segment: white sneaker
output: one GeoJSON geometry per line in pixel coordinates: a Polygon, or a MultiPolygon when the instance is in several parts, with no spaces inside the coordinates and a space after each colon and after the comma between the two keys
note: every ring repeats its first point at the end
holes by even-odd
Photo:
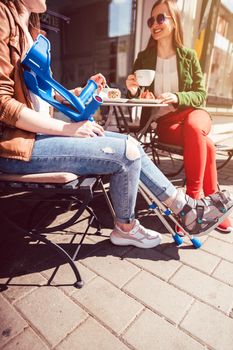
{"type": "Polygon", "coordinates": [[[155,231],[144,228],[139,222],[138,220],[135,220],[135,224],[131,231],[127,232],[122,231],[118,226],[116,226],[110,235],[110,240],[113,244],[123,246],[132,245],[141,248],[151,248],[155,247],[161,243],[162,239],[161,234],[155,231]]]}

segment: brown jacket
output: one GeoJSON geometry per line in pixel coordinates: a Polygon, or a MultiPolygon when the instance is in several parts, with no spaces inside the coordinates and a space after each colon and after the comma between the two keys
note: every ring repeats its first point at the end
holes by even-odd
{"type": "MultiPolygon", "coordinates": [[[[0,157],[17,159],[26,161],[30,160],[36,134],[15,128],[16,121],[18,120],[21,109],[25,106],[33,109],[29,94],[24,82],[21,61],[26,52],[26,38],[20,23],[17,11],[12,2],[10,2],[9,8],[0,1],[0,157]]],[[[30,26],[29,29],[34,40],[39,33],[39,30],[30,26]]]]}

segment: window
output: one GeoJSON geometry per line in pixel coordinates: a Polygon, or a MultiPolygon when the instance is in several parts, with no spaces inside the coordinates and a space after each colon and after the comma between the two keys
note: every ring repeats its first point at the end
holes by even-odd
{"type": "Polygon", "coordinates": [[[42,27],[47,31],[52,47],[52,68],[55,78],[69,89],[78,85],[84,85],[89,77],[95,73],[102,72],[106,77],[109,85],[119,87],[122,91],[125,84],[125,78],[129,73],[133,63],[135,27],[136,0],[81,0],[77,1],[65,0],[47,0],[48,11],[41,16],[42,27]]]}
{"type": "Polygon", "coordinates": [[[208,105],[219,105],[227,107],[227,106],[231,107],[233,99],[233,43],[231,27],[231,23],[233,15],[233,1],[231,7],[229,2],[223,0],[221,4],[225,6],[220,6],[217,21],[216,31],[214,39],[214,43],[212,53],[212,60],[211,69],[209,77],[208,93],[208,97],[207,101],[208,105]]]}

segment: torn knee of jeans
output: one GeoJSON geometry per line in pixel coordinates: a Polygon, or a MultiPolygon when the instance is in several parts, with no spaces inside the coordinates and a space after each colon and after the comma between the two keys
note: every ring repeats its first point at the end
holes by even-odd
{"type": "Polygon", "coordinates": [[[138,143],[134,138],[130,137],[126,140],[126,155],[127,159],[131,160],[132,161],[137,159],[140,158],[140,152],[138,146],[137,147],[138,143]]]}
{"type": "Polygon", "coordinates": [[[128,135],[128,140],[135,144],[136,145],[140,145],[140,143],[134,138],[130,135],[128,135]]]}
{"type": "Polygon", "coordinates": [[[103,152],[107,154],[114,154],[115,152],[116,151],[112,148],[110,147],[106,147],[102,149],[103,152]]]}

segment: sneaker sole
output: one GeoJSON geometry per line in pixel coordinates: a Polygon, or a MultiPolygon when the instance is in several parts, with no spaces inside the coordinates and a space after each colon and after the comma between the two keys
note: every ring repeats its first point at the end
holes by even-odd
{"type": "Polygon", "coordinates": [[[152,244],[152,241],[151,244],[147,243],[147,244],[141,242],[135,241],[129,240],[131,239],[126,239],[118,238],[113,236],[112,238],[110,235],[110,240],[114,245],[123,246],[127,246],[131,245],[139,248],[143,248],[147,249],[156,247],[157,246],[162,242],[162,238],[160,237],[158,237],[157,241],[152,244]]]}

